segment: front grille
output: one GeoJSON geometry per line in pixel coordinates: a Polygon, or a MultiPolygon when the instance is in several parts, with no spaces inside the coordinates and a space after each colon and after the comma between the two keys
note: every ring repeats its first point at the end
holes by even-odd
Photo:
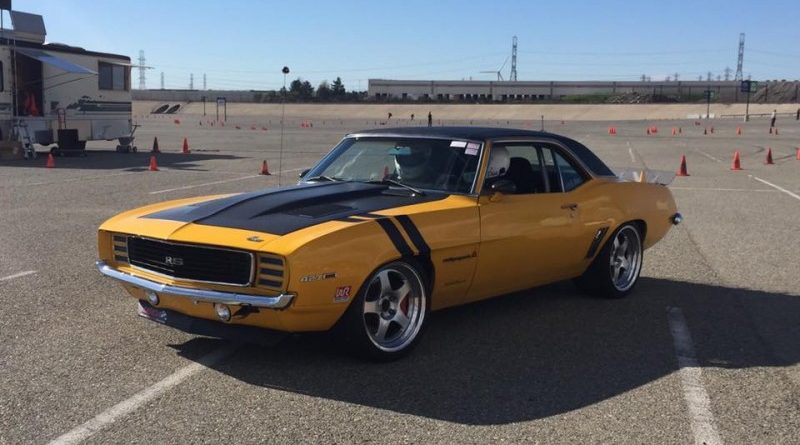
{"type": "Polygon", "coordinates": [[[241,286],[248,286],[251,282],[253,256],[246,252],[217,248],[193,245],[172,243],[136,237],[129,237],[127,244],[128,259],[130,264],[137,267],[173,278],[241,286]]]}

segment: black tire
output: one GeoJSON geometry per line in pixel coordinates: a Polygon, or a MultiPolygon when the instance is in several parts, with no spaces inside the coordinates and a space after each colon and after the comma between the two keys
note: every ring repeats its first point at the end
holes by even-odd
{"type": "Polygon", "coordinates": [[[575,280],[576,285],[584,292],[603,298],[615,299],[622,298],[630,294],[638,281],[643,261],[642,237],[640,228],[635,223],[625,223],[614,231],[585,273],[575,280]]]}
{"type": "Polygon", "coordinates": [[[409,261],[399,260],[387,264],[375,270],[365,282],[338,323],[337,332],[341,345],[360,357],[382,362],[399,359],[411,351],[421,338],[428,316],[430,301],[427,279],[420,267],[409,261]],[[404,291],[405,295],[400,295],[396,293],[404,291]]]}

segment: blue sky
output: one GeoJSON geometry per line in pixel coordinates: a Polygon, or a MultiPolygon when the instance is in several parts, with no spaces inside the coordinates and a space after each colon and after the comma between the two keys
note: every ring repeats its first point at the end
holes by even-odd
{"type": "MultiPolygon", "coordinates": [[[[800,1],[745,2],[736,0],[683,2],[561,1],[378,1],[345,0],[320,2],[296,0],[273,1],[131,0],[14,0],[14,8],[44,15],[49,41],[138,57],[139,49],[144,50],[148,65],[156,67],[147,71],[147,88],[160,87],[160,73],[164,71],[166,88],[188,88],[190,72],[194,74],[194,86],[201,89],[204,72],[208,88],[237,89],[273,89],[282,86],[281,68],[287,64],[292,70],[289,78],[301,77],[315,84],[341,76],[348,89],[366,89],[368,78],[423,79],[495,79],[497,75],[480,72],[499,69],[511,51],[511,36],[519,36],[518,80],[634,80],[647,73],[654,80],[679,73],[680,79],[694,79],[711,71],[716,78],[727,66],[735,71],[739,32],[746,32],[744,73],[756,79],[800,79],[800,1]]],[[[502,72],[508,77],[510,60],[502,72]]]]}

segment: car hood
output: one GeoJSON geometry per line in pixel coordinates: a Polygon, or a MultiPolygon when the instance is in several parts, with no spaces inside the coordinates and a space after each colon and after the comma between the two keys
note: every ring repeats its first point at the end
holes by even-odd
{"type": "Polygon", "coordinates": [[[283,235],[315,225],[334,220],[348,221],[351,217],[386,209],[445,199],[447,194],[428,192],[424,195],[413,195],[405,190],[392,189],[385,185],[354,182],[328,182],[315,184],[303,184],[286,188],[262,190],[177,206],[140,215],[140,219],[156,219],[190,224],[238,229],[276,235],[283,235]]]}

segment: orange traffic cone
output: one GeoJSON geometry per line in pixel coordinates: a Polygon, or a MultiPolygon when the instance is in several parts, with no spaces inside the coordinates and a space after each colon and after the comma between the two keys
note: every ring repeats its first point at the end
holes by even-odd
{"type": "Polygon", "coordinates": [[[181,123],[180,119],[174,119],[174,124],[178,125],[182,124],[181,123]]]}
{"type": "Polygon", "coordinates": [[[735,152],[731,167],[731,170],[742,170],[741,166],[740,153],[737,149],[735,152]]]}
{"type": "Polygon", "coordinates": [[[268,165],[266,160],[265,159],[262,163],[262,165],[260,173],[262,175],[271,175],[270,171],[269,173],[268,165]]]}
{"type": "Polygon", "coordinates": [[[687,164],[685,155],[682,155],[679,170],[677,171],[676,176],[689,176],[687,169],[687,164]]]}
{"type": "Polygon", "coordinates": [[[677,134],[677,129],[673,127],[671,132],[672,136],[676,136],[677,134]]]}
{"type": "Polygon", "coordinates": [[[157,137],[154,137],[154,140],[151,152],[154,153],[160,153],[157,137]]]}
{"type": "Polygon", "coordinates": [[[741,127],[737,126],[736,129],[736,135],[742,135],[742,131],[741,127]]]}
{"type": "Polygon", "coordinates": [[[55,168],[55,161],[52,153],[48,154],[48,160],[47,158],[46,168],[55,168]]]}
{"type": "Polygon", "coordinates": [[[774,164],[773,160],[771,147],[768,147],[768,150],[766,156],[765,164],[768,165],[772,165],[774,164]]]}
{"type": "Polygon", "coordinates": [[[184,154],[190,154],[190,151],[188,143],[188,139],[185,137],[183,141],[182,152],[184,154]]]}
{"type": "Polygon", "coordinates": [[[153,154],[150,158],[149,165],[149,171],[159,171],[157,164],[156,156],[154,155],[153,154]]]}

